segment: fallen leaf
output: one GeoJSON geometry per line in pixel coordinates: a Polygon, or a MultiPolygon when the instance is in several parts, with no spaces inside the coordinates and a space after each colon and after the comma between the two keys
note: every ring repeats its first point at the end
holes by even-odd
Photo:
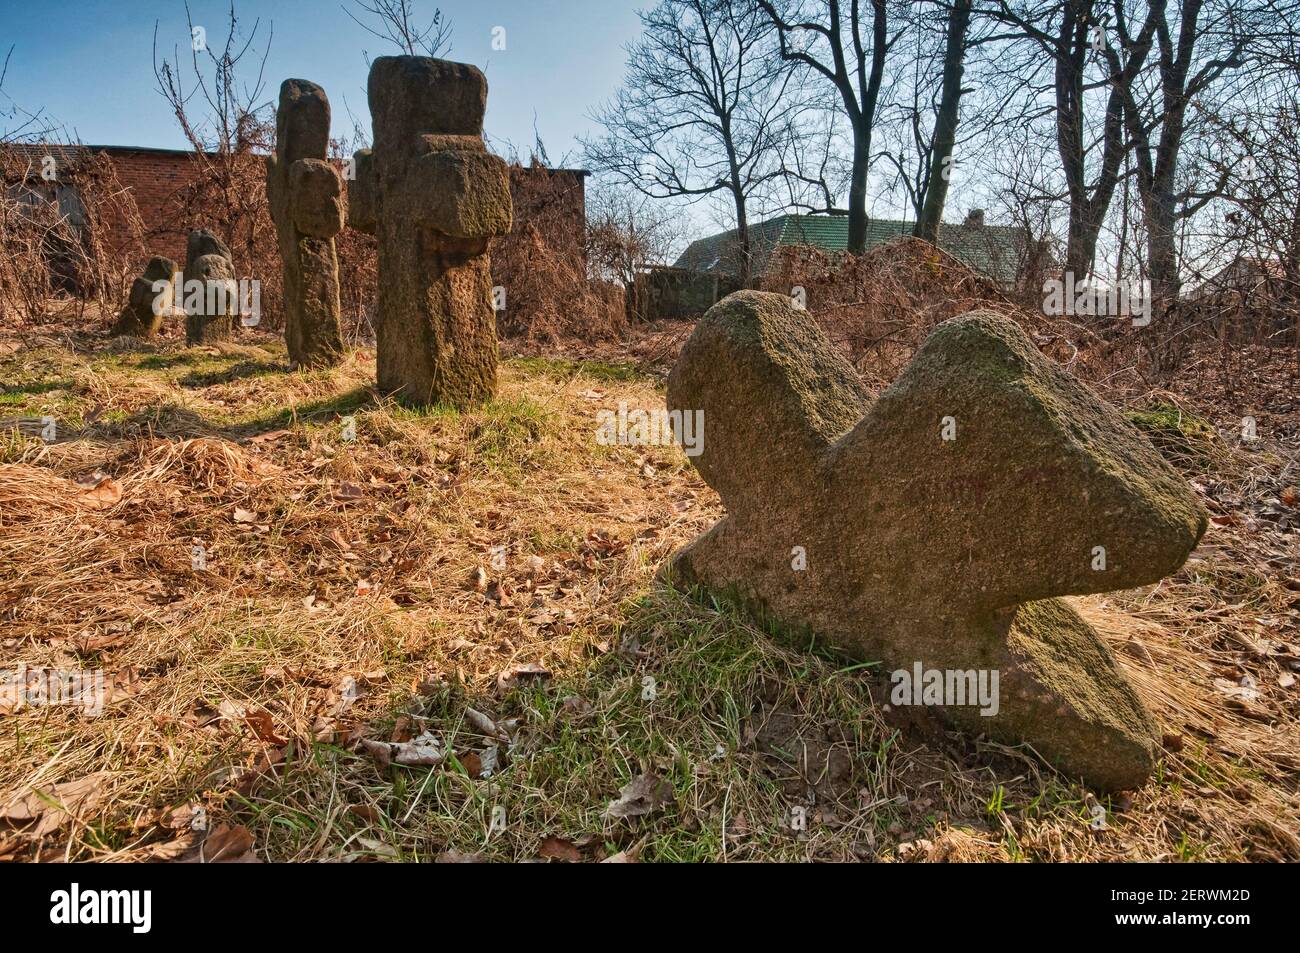
{"type": "Polygon", "coordinates": [[[253,523],[256,519],[256,513],[242,508],[236,507],[234,510],[233,518],[236,523],[253,523]]]}
{"type": "Polygon", "coordinates": [[[539,663],[534,662],[506,669],[500,673],[497,680],[498,688],[506,690],[515,686],[523,681],[549,678],[552,673],[539,663]]]}
{"type": "Polygon", "coordinates": [[[480,855],[476,853],[463,853],[459,851],[448,849],[438,854],[435,858],[435,863],[480,863],[480,855]]]}
{"type": "Polygon", "coordinates": [[[538,856],[547,859],[551,859],[566,862],[581,862],[584,856],[571,839],[555,836],[545,837],[538,849],[538,856]]]}
{"type": "Polygon", "coordinates": [[[348,812],[353,815],[371,823],[378,823],[381,817],[380,813],[377,809],[369,805],[353,804],[348,806],[348,812]]]}
{"type": "Polygon", "coordinates": [[[79,497],[80,502],[94,509],[105,509],[111,507],[122,499],[122,490],[119,484],[106,475],[96,470],[96,473],[77,479],[77,485],[82,491],[79,497]]]}
{"type": "Polygon", "coordinates": [[[490,717],[472,708],[467,707],[465,711],[465,722],[478,733],[487,737],[500,737],[500,730],[490,717]]]}
{"type": "Polygon", "coordinates": [[[238,721],[242,721],[247,713],[248,709],[247,706],[228,700],[224,700],[217,705],[217,711],[223,719],[238,721]]]}
{"type": "Polygon", "coordinates": [[[84,820],[96,810],[106,795],[106,783],[116,772],[100,771],[76,780],[37,788],[24,785],[0,805],[0,819],[15,823],[36,820],[36,826],[31,835],[39,838],[51,833],[73,820],[84,820]]]}
{"type": "Polygon", "coordinates": [[[425,732],[411,741],[394,743],[362,739],[361,745],[375,760],[380,767],[386,767],[390,764],[397,764],[407,766],[439,766],[446,758],[447,754],[440,739],[430,732],[425,732]]]}
{"type": "Polygon", "coordinates": [[[244,720],[252,730],[254,734],[260,741],[278,747],[282,747],[288,744],[287,739],[278,736],[275,731],[273,719],[270,713],[263,709],[257,709],[247,713],[244,720]]]}
{"type": "Polygon", "coordinates": [[[638,853],[635,849],[625,851],[621,851],[603,859],[600,863],[637,863],[638,853]]]}
{"type": "Polygon", "coordinates": [[[252,851],[254,840],[252,833],[245,827],[223,824],[215,828],[193,852],[181,858],[180,863],[261,863],[252,851]]]}
{"type": "Polygon", "coordinates": [[[285,436],[290,435],[292,431],[285,429],[279,429],[252,436],[247,442],[254,443],[263,443],[272,442],[280,439],[285,436]]]}
{"type": "Polygon", "coordinates": [[[635,778],[621,789],[619,797],[611,802],[604,813],[605,818],[626,818],[645,815],[657,810],[672,799],[672,784],[649,771],[635,778]]]}

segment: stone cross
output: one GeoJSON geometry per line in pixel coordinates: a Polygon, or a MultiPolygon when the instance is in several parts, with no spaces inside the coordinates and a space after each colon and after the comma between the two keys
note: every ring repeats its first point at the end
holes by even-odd
{"type": "Polygon", "coordinates": [[[208,229],[196,229],[188,235],[186,260],[182,288],[176,289],[176,300],[185,310],[187,344],[194,345],[230,340],[234,333],[233,316],[239,305],[233,261],[230,250],[222,240],[208,229]]]}
{"type": "Polygon", "coordinates": [[[495,392],[498,354],[488,253],[489,239],[510,231],[512,212],[507,166],[487,151],[481,135],[488,87],[481,71],[470,65],[412,55],[375,58],[370,71],[367,91],[374,129],[374,147],[355,156],[355,180],[349,187],[349,225],[377,235],[379,287],[376,321],[379,390],[415,404],[443,403],[463,408],[490,398],[495,392]]]}
{"type": "Polygon", "coordinates": [[[306,80],[288,79],[281,86],[276,121],[276,150],[267,160],[267,193],[272,217],[276,225],[282,259],[286,342],[292,367],[316,367],[337,364],[343,350],[340,331],[339,270],[334,238],[343,228],[343,197],[339,174],[326,159],[329,139],[330,105],[322,88],[306,80]]]}
{"type": "Polygon", "coordinates": [[[134,279],[126,306],[122,310],[112,330],[113,335],[130,335],[143,338],[152,337],[159,331],[165,318],[173,313],[174,291],[173,282],[176,265],[172,260],[163,256],[154,256],[149,261],[142,275],[134,279]],[[165,282],[165,286],[155,291],[155,283],[165,282]]]}
{"type": "Polygon", "coordinates": [[[693,461],[726,506],[728,515],[677,555],[669,574],[676,582],[732,593],[744,604],[817,635],[851,656],[884,663],[884,671],[998,672],[999,703],[987,714],[953,694],[941,695],[943,716],[969,732],[1029,745],[1049,762],[1103,790],[1138,786],[1151,772],[1160,735],[1099,635],[1059,596],[1120,590],[1154,582],[1179,568],[1205,531],[1206,515],[1186,483],[1117,412],[1040,353],[1015,323],[989,312],[974,312],[937,326],[896,382],[872,402],[853,369],[835,350],[811,316],[780,295],[742,290],[718,303],[699,321],[668,380],[669,410],[703,411],[704,449],[693,461]]]}

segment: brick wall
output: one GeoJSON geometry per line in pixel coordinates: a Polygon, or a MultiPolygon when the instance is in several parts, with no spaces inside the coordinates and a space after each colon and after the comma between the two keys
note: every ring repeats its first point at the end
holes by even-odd
{"type": "MultiPolygon", "coordinates": [[[[112,176],[126,197],[97,190],[96,215],[104,225],[95,235],[111,264],[124,263],[124,273],[138,273],[150,256],[162,254],[183,265],[186,239],[191,229],[212,223],[197,221],[183,210],[186,197],[199,172],[197,156],[189,151],[110,146],[66,147],[31,144],[0,148],[0,178],[7,189],[23,182],[27,190],[53,201],[58,190],[39,178],[42,160],[50,150],[59,155],[59,202],[69,198],[69,207],[78,207],[79,181],[91,173],[106,185],[104,166],[112,165],[112,176]],[[87,164],[81,157],[88,151],[95,154],[97,162],[87,164]]],[[[585,170],[513,166],[510,173],[515,215],[511,234],[498,240],[493,251],[493,282],[522,290],[530,280],[535,287],[552,286],[561,281],[582,281],[586,271],[585,170]]],[[[236,260],[263,279],[263,308],[273,323],[276,314],[279,280],[274,231],[269,220],[255,228],[257,248],[235,248],[236,260]]],[[[353,312],[373,297],[373,260],[341,261],[343,275],[361,279],[345,290],[353,312]]],[[[345,233],[340,247],[351,253],[373,255],[373,241],[345,233]]],[[[261,157],[249,156],[258,165],[252,180],[263,183],[261,157]]],[[[525,324],[530,319],[526,311],[516,311],[525,324]]]]}
{"type": "MultiPolygon", "coordinates": [[[[181,264],[184,260],[186,238],[191,229],[201,223],[178,221],[179,196],[197,175],[197,164],[194,154],[186,151],[120,147],[90,147],[111,159],[120,184],[130,192],[138,208],[145,232],[145,247],[148,254],[163,254],[181,264]]],[[[123,248],[129,240],[128,223],[119,220],[106,222],[110,235],[107,240],[110,247],[123,248]]]]}
{"type": "Polygon", "coordinates": [[[529,222],[535,223],[545,241],[559,252],[577,254],[585,266],[586,256],[585,178],[589,174],[583,170],[514,165],[511,169],[511,188],[514,218],[511,234],[517,234],[529,222]]]}
{"type": "MultiPolygon", "coordinates": [[[[185,151],[124,147],[96,147],[90,148],[112,159],[120,184],[130,191],[138,207],[145,230],[145,245],[149,254],[163,254],[179,262],[183,262],[186,237],[190,229],[201,224],[177,220],[178,197],[198,173],[194,153],[185,151]]],[[[511,170],[511,186],[515,207],[515,232],[528,220],[544,222],[543,235],[548,243],[573,249],[585,256],[585,170],[514,166],[511,170]]],[[[111,247],[124,247],[128,239],[125,221],[109,222],[111,247]]]]}

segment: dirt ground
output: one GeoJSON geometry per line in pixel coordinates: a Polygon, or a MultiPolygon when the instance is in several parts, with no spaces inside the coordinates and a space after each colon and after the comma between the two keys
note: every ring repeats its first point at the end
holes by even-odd
{"type": "Polygon", "coordinates": [[[672,324],[599,348],[506,346],[499,399],[477,412],[409,411],[375,396],[373,352],[361,347],[333,370],[290,374],[282,345],[264,333],[227,346],[189,349],[47,328],[0,334],[0,671],[101,673],[105,706],[22,704],[11,679],[0,691],[0,859],[45,860],[992,860],[1300,860],[1300,514],[1296,378],[1262,363],[1228,399],[1209,356],[1165,392],[1114,382],[1106,389],[1188,477],[1212,513],[1211,528],[1183,570],[1152,588],[1072,600],[1105,636],[1162,727],[1165,747],[1157,776],[1142,789],[1100,799],[1023,751],[882,715],[883,684],[849,662],[761,627],[730,605],[671,591],[655,579],[666,558],[719,517],[719,502],[676,447],[605,447],[595,440],[598,409],[663,406],[662,377],[690,326],[672,324]],[[1257,440],[1242,439],[1245,410],[1258,420],[1257,440]]]}

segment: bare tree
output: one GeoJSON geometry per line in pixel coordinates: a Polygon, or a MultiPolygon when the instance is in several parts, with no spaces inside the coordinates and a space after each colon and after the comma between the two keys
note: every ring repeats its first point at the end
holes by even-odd
{"type": "MultiPolygon", "coordinates": [[[[1152,42],[1153,24],[1145,24],[1135,36],[1124,38],[1124,60],[1108,64],[1102,53],[1106,40],[1103,17],[1106,0],[1064,0],[1049,4],[999,0],[983,12],[1015,29],[1020,38],[1028,41],[1037,63],[1050,65],[1055,139],[1068,207],[1068,217],[1064,269],[1081,277],[1094,272],[1099,235],[1113,200],[1128,143],[1124,136],[1122,91],[1142,69],[1152,42]],[[1091,102],[1100,98],[1100,112],[1091,102]]],[[[1034,66],[1025,70],[1033,77],[1034,66]]]]}
{"type": "Polygon", "coordinates": [[[195,24],[187,4],[186,11],[191,43],[187,63],[182,67],[182,53],[174,48],[171,58],[159,57],[157,23],[154,35],[154,70],[158,88],[194,152],[195,176],[175,198],[179,205],[173,212],[180,220],[184,231],[201,226],[213,229],[229,246],[240,274],[258,274],[262,282],[262,311],[269,328],[280,315],[278,243],[271,225],[265,187],[265,155],[274,145],[274,107],[267,97],[264,73],[273,33],[270,24],[264,32],[259,19],[245,32],[232,1],[224,25],[224,38],[218,46],[211,43],[206,26],[195,24]]]}
{"type": "Polygon", "coordinates": [[[673,238],[670,218],[663,209],[638,190],[602,184],[588,191],[586,244],[589,276],[594,280],[613,283],[624,289],[628,317],[643,320],[649,317],[651,303],[647,294],[647,283],[637,280],[648,268],[664,260],[673,238]]]}
{"type": "Polygon", "coordinates": [[[945,34],[940,102],[935,114],[934,129],[926,156],[923,198],[914,234],[933,243],[937,241],[947,195],[951,161],[956,143],[960,102],[964,92],[963,77],[967,47],[967,36],[971,19],[971,0],[954,0],[949,9],[945,34]],[[936,159],[940,167],[936,169],[936,159]]]}
{"type": "Polygon", "coordinates": [[[871,13],[870,38],[864,39],[859,0],[850,0],[847,16],[839,0],[818,0],[757,0],[777,31],[781,58],[803,65],[825,78],[838,93],[851,129],[852,157],[848,205],[848,251],[859,254],[865,249],[867,222],[866,202],[872,140],[878,112],[886,56],[894,41],[887,34],[889,20],[886,0],[867,0],[871,13]]]}
{"type": "Polygon", "coordinates": [[[750,279],[752,252],[749,229],[749,201],[782,173],[776,158],[790,127],[790,104],[785,97],[792,71],[772,55],[775,37],[771,24],[746,0],[666,0],[641,16],[645,34],[629,51],[628,72],[621,92],[594,117],[606,129],[603,137],[583,141],[586,160],[591,167],[652,197],[693,200],[725,194],[734,213],[738,278],[745,285],[750,279]]]}
{"type": "MultiPolygon", "coordinates": [[[[1228,184],[1221,199],[1214,204],[1214,219],[1203,229],[1208,245],[1198,250],[1200,261],[1210,272],[1193,294],[1197,301],[1234,304],[1250,318],[1237,323],[1273,344],[1290,323],[1295,331],[1296,357],[1300,361],[1300,159],[1295,146],[1300,129],[1300,70],[1289,78],[1289,88],[1278,89],[1249,114],[1224,116],[1213,114],[1203,118],[1213,132],[1202,145],[1201,161],[1213,169],[1217,177],[1226,177],[1228,184]]],[[[1227,314],[1219,314],[1220,334],[1227,343],[1227,314]]]]}
{"type": "Polygon", "coordinates": [[[15,47],[11,45],[5,54],[3,63],[0,63],[0,145],[22,141],[38,141],[50,136],[55,132],[54,125],[39,108],[35,113],[30,112],[11,99],[4,91],[4,82],[9,70],[10,64],[15,47]]]}
{"type": "Polygon", "coordinates": [[[1135,170],[1146,232],[1148,272],[1157,306],[1176,300],[1181,284],[1177,238],[1178,225],[1222,193],[1229,179],[1222,172],[1208,185],[1180,188],[1180,157],[1188,135],[1189,108],[1201,98],[1213,96],[1216,84],[1248,64],[1251,40],[1274,29],[1281,5],[1263,0],[1182,0],[1171,23],[1167,0],[1147,0],[1141,30],[1134,31],[1138,19],[1123,0],[1114,0],[1110,13],[1119,48],[1108,42],[1103,47],[1123,109],[1125,129],[1134,146],[1135,170]],[[1154,72],[1132,69],[1132,62],[1152,46],[1152,35],[1157,53],[1154,72]]]}
{"type": "Polygon", "coordinates": [[[372,35],[395,45],[405,54],[438,57],[451,51],[451,25],[439,8],[435,8],[430,22],[423,27],[419,26],[414,0],[351,0],[359,13],[373,21],[373,25],[364,22],[346,6],[341,7],[351,19],[372,35]]]}

